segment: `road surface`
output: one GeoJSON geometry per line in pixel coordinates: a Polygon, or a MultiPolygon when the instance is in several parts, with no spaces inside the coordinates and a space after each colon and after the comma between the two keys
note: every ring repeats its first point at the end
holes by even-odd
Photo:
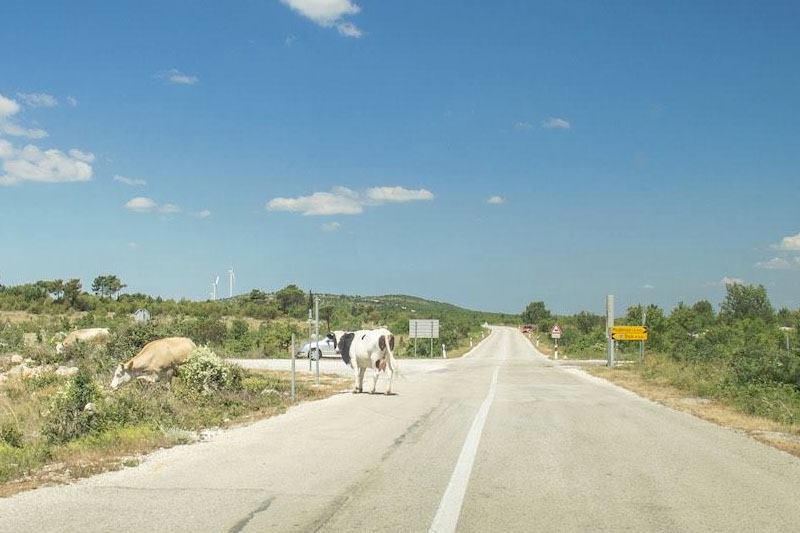
{"type": "Polygon", "coordinates": [[[496,329],[469,357],[440,363],[430,372],[412,372],[395,382],[396,396],[340,394],[324,401],[299,405],[284,415],[220,434],[211,441],[157,452],[140,466],[98,476],[69,485],[35,490],[0,501],[0,524],[9,531],[466,531],[796,531],[800,523],[800,460],[736,433],[648,401],[575,370],[558,366],[540,356],[520,334],[509,327],[496,329]]]}

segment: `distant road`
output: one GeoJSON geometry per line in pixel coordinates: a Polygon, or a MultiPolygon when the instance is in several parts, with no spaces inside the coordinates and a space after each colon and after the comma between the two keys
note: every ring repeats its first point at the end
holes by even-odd
{"type": "Polygon", "coordinates": [[[430,531],[656,531],[797,531],[800,521],[800,460],[726,429],[642,399],[606,383],[545,360],[514,328],[494,328],[494,332],[469,358],[419,363],[437,366],[422,372],[412,361],[404,379],[395,380],[396,396],[340,394],[324,401],[300,405],[281,416],[222,433],[210,441],[158,452],[142,465],[84,480],[69,486],[40,489],[0,501],[0,523],[10,531],[430,531]]]}

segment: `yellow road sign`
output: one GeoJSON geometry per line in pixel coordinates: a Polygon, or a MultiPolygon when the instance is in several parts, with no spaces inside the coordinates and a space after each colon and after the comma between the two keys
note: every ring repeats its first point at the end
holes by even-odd
{"type": "Polygon", "coordinates": [[[611,329],[611,336],[613,340],[622,341],[643,341],[648,339],[648,326],[613,326],[611,329]]]}
{"type": "Polygon", "coordinates": [[[618,341],[641,341],[648,340],[648,334],[635,334],[631,333],[627,334],[623,333],[612,333],[612,339],[618,341]]]}

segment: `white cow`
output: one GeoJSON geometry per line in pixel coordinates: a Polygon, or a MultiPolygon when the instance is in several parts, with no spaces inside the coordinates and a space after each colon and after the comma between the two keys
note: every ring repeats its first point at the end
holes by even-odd
{"type": "Polygon", "coordinates": [[[337,352],[341,354],[343,361],[354,369],[355,385],[354,393],[363,392],[363,381],[367,368],[373,368],[373,375],[374,379],[372,393],[375,393],[380,371],[388,372],[389,383],[387,393],[391,395],[392,379],[394,374],[398,369],[393,353],[395,341],[392,333],[386,327],[372,330],[361,330],[353,332],[336,331],[328,334],[334,341],[337,352]]]}
{"type": "Polygon", "coordinates": [[[183,362],[197,347],[193,340],[183,337],[171,337],[153,341],[147,344],[135,357],[124,363],[119,363],[109,387],[115,389],[134,378],[153,382],[158,381],[160,374],[165,373],[171,374],[179,364],[183,362]]]}
{"type": "Polygon", "coordinates": [[[107,341],[110,337],[110,332],[108,328],[89,328],[74,331],[67,334],[63,341],[56,344],[56,353],[61,354],[63,350],[77,344],[78,342],[91,343],[101,343],[107,341]]]}

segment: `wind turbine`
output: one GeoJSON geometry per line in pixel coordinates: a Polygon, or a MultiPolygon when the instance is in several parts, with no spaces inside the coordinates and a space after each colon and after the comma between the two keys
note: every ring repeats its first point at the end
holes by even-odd
{"type": "Polygon", "coordinates": [[[214,282],[212,282],[211,298],[213,302],[214,301],[216,300],[216,291],[219,281],[219,276],[217,276],[214,282]]]}
{"type": "Polygon", "coordinates": [[[229,280],[229,297],[233,298],[233,291],[235,279],[235,276],[233,268],[232,268],[228,270],[229,280]]]}

